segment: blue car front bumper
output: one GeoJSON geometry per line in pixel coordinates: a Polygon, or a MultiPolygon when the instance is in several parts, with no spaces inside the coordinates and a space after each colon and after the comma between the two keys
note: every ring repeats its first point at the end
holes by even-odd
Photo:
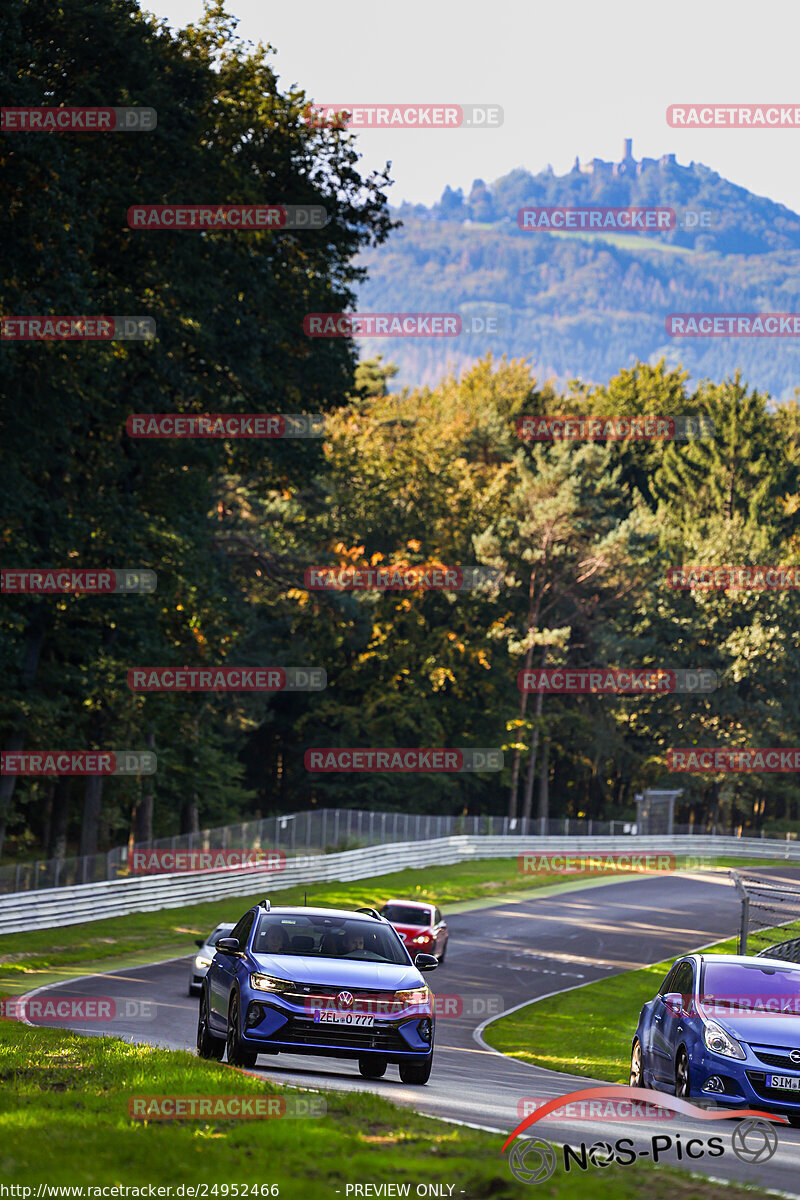
{"type": "Polygon", "coordinates": [[[710,1100],[719,1105],[745,1106],[800,1116],[800,1065],[792,1063],[789,1057],[790,1051],[774,1047],[741,1044],[746,1054],[746,1059],[736,1059],[711,1052],[699,1042],[690,1056],[690,1070],[691,1098],[710,1100]],[[797,1080],[796,1089],[772,1085],[776,1078],[797,1080]],[[724,1087],[723,1091],[708,1083],[718,1079],[724,1087]]]}
{"type": "Polygon", "coordinates": [[[241,995],[241,1041],[243,1046],[257,1053],[275,1053],[284,1052],[346,1058],[377,1057],[396,1063],[406,1060],[419,1060],[430,1055],[433,1047],[434,1029],[432,1013],[417,1006],[413,1010],[387,1017],[375,1015],[370,1025],[323,1022],[305,1005],[292,1003],[277,995],[269,995],[253,990],[241,995]]]}

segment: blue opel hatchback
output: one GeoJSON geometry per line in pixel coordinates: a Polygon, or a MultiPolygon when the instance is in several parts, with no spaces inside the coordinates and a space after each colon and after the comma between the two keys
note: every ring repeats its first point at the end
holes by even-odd
{"type": "Polygon", "coordinates": [[[800,965],[778,959],[714,954],[692,954],[675,962],[655,997],[643,1006],[632,1045],[630,1085],[659,1089],[685,1098],[713,1100],[716,1106],[752,1107],[784,1114],[795,1124],[800,1124],[800,965]]]}
{"type": "Polygon", "coordinates": [[[216,952],[202,985],[196,1046],[201,1057],[221,1060],[225,1052],[229,1063],[250,1068],[259,1054],[289,1053],[357,1059],[361,1075],[374,1080],[383,1076],[389,1063],[398,1063],[401,1081],[408,1084],[425,1084],[430,1076],[434,1044],[433,995],[420,974],[438,966],[436,957],[420,953],[412,960],[393,926],[372,908],[354,911],[318,908],[271,907],[266,899],[243,916],[228,936],[216,940],[216,952]]]}

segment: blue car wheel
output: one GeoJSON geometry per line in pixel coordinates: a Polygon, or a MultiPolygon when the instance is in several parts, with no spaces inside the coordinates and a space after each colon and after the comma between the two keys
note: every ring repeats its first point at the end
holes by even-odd
{"type": "Polygon", "coordinates": [[[427,1058],[421,1061],[401,1061],[399,1065],[399,1074],[402,1083],[415,1085],[422,1085],[427,1083],[431,1073],[433,1054],[431,1053],[427,1058]]]}
{"type": "Polygon", "coordinates": [[[634,1038],[631,1054],[631,1060],[629,1085],[633,1087],[646,1087],[644,1080],[642,1049],[638,1038],[634,1038]]]}
{"type": "Polygon", "coordinates": [[[378,1079],[384,1077],[388,1063],[386,1059],[365,1056],[358,1059],[358,1065],[360,1073],[363,1077],[370,1079],[378,1079]]]}
{"type": "Polygon", "coordinates": [[[239,1000],[238,993],[234,992],[230,1002],[226,1043],[227,1055],[227,1060],[230,1065],[246,1068],[252,1068],[255,1064],[258,1054],[247,1050],[242,1046],[239,1035],[239,1000]]]}
{"type": "Polygon", "coordinates": [[[217,1061],[221,1061],[225,1050],[225,1042],[221,1039],[214,1036],[210,1031],[208,1019],[208,1004],[207,991],[203,988],[199,1008],[197,1035],[197,1049],[199,1057],[217,1061]]]}

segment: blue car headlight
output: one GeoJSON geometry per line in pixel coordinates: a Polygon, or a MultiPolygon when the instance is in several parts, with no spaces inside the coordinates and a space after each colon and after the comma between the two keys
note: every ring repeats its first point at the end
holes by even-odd
{"type": "Polygon", "coordinates": [[[703,1034],[703,1040],[706,1048],[716,1054],[738,1059],[746,1059],[746,1054],[740,1043],[726,1032],[720,1025],[713,1021],[704,1023],[703,1034]]]}
{"type": "Polygon", "coordinates": [[[250,973],[250,984],[253,989],[271,993],[290,992],[294,990],[296,984],[278,977],[260,973],[250,973]]]}

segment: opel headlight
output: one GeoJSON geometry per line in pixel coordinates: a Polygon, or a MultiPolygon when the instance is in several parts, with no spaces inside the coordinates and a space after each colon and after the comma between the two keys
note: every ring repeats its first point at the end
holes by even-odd
{"type": "Polygon", "coordinates": [[[397,991],[395,994],[395,999],[404,1006],[409,1006],[422,1005],[429,1001],[431,994],[430,989],[426,986],[409,990],[397,991]]]}
{"type": "Polygon", "coordinates": [[[728,1034],[718,1023],[711,1021],[704,1024],[703,1039],[706,1047],[714,1053],[738,1059],[746,1059],[746,1054],[739,1042],[728,1034]]]}
{"type": "Polygon", "coordinates": [[[280,978],[265,974],[257,973],[251,973],[250,978],[251,987],[255,990],[259,990],[267,992],[279,992],[292,991],[295,985],[291,982],[280,978]]]}
{"type": "Polygon", "coordinates": [[[424,934],[418,936],[413,939],[413,944],[423,944],[427,942],[432,940],[431,934],[424,934]]]}
{"type": "Polygon", "coordinates": [[[195,965],[198,969],[203,968],[209,967],[211,963],[211,959],[202,955],[197,955],[195,959],[195,965]]]}

